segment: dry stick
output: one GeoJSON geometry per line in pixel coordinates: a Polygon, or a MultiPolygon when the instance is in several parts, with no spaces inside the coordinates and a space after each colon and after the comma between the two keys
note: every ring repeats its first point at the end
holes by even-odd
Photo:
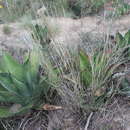
{"type": "Polygon", "coordinates": [[[93,112],[91,112],[88,118],[87,122],[85,126],[85,129],[83,130],[88,130],[88,128],[91,118],[93,114],[93,112]]]}

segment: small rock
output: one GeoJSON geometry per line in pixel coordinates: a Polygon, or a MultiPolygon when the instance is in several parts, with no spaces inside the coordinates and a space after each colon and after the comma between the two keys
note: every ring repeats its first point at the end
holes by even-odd
{"type": "Polygon", "coordinates": [[[13,104],[10,109],[11,114],[12,113],[16,113],[20,111],[19,110],[22,106],[19,104],[13,104]]]}

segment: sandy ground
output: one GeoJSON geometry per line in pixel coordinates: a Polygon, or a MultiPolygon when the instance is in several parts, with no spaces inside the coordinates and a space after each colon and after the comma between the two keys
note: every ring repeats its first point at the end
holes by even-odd
{"type": "MultiPolygon", "coordinates": [[[[47,19],[49,26],[53,26],[55,28],[55,32],[54,41],[56,41],[64,45],[71,45],[80,43],[80,39],[79,34],[82,33],[95,33],[96,35],[105,34],[110,34],[114,35],[118,32],[124,33],[128,31],[130,28],[130,16],[128,15],[126,16],[124,16],[119,19],[115,20],[111,20],[103,19],[99,17],[87,17],[80,19],[76,20],[69,18],[47,18],[47,19]]],[[[30,38],[29,31],[28,31],[21,26],[21,23],[11,23],[13,24],[8,24],[11,30],[11,34],[9,35],[4,34],[3,31],[3,27],[6,25],[2,24],[0,26],[0,45],[3,47],[25,48],[30,48],[32,42],[30,38]]],[[[42,20],[38,20],[41,22],[42,22],[42,20]]]]}

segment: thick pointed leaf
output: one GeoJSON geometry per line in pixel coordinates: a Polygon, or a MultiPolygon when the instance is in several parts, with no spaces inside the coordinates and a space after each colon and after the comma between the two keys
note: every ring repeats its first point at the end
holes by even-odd
{"type": "Polygon", "coordinates": [[[22,96],[25,97],[30,97],[31,93],[28,88],[27,84],[25,84],[25,83],[20,81],[15,78],[13,78],[13,82],[16,87],[17,87],[17,91],[15,92],[19,93],[17,94],[22,96]]]}
{"type": "Polygon", "coordinates": [[[125,35],[124,37],[127,44],[130,45],[130,29],[125,35]]]}
{"type": "Polygon", "coordinates": [[[2,87],[7,91],[11,92],[12,93],[16,93],[17,89],[17,87],[13,84],[13,80],[12,79],[11,74],[5,73],[0,73],[0,86],[2,87]]]}
{"type": "Polygon", "coordinates": [[[90,71],[91,71],[91,66],[89,58],[88,54],[87,56],[83,51],[80,51],[80,67],[81,71],[83,71],[87,69],[90,71]]]}
{"type": "Polygon", "coordinates": [[[23,70],[27,70],[24,72],[24,81],[28,82],[29,81],[31,85],[32,80],[34,82],[38,81],[37,80],[37,79],[39,68],[40,63],[39,56],[39,52],[37,50],[33,50],[30,52],[30,56],[29,54],[28,59],[27,57],[23,67],[25,69],[23,70]]]}
{"type": "Polygon", "coordinates": [[[125,45],[125,38],[119,33],[117,33],[116,36],[116,41],[119,47],[124,47],[125,45]]]}
{"type": "Polygon", "coordinates": [[[80,74],[81,78],[81,80],[85,86],[89,87],[90,83],[91,85],[92,79],[92,74],[85,71],[80,74]]]}
{"type": "Polygon", "coordinates": [[[23,73],[24,70],[23,69],[22,64],[19,64],[10,54],[6,53],[5,53],[2,58],[0,62],[0,69],[3,73],[7,72],[5,73],[10,73],[14,76],[15,76],[20,80],[22,81],[24,76],[23,73]]]}
{"type": "Polygon", "coordinates": [[[2,75],[1,73],[0,78],[0,82],[1,88],[4,88],[3,91],[1,89],[0,93],[0,97],[1,95],[0,101],[4,101],[5,103],[5,101],[16,103],[27,104],[27,100],[29,102],[32,95],[32,91],[30,91],[30,88],[29,90],[27,84],[24,83],[18,80],[14,77],[11,77],[10,74],[4,74],[2,75]],[[6,99],[6,97],[8,97],[7,100],[6,99]]]}
{"type": "MultiPolygon", "coordinates": [[[[33,93],[33,87],[35,87],[31,84],[34,84],[36,81],[36,77],[34,78],[31,72],[27,71],[25,75],[25,79],[26,77],[25,82],[27,88],[31,95],[32,91],[33,93]]],[[[38,84],[37,83],[37,85],[38,85],[38,84]]]]}
{"type": "Polygon", "coordinates": [[[33,50],[30,54],[30,60],[29,58],[30,63],[31,67],[30,65],[31,69],[30,67],[32,74],[32,75],[37,76],[38,70],[40,64],[40,60],[39,57],[40,59],[38,50],[33,50]]]}
{"type": "Polygon", "coordinates": [[[80,67],[81,75],[81,79],[83,82],[85,86],[89,86],[92,80],[92,70],[90,62],[88,55],[87,55],[82,51],[80,51],[80,67]]]}
{"type": "Polygon", "coordinates": [[[6,102],[6,103],[10,102],[11,103],[15,103],[22,104],[24,101],[25,103],[25,101],[24,97],[22,97],[19,95],[6,91],[0,91],[0,101],[2,102],[6,102]]]}

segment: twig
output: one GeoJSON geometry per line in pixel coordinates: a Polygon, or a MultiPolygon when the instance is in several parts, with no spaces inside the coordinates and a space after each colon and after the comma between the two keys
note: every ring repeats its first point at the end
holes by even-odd
{"type": "Polygon", "coordinates": [[[85,126],[85,129],[83,130],[88,130],[88,128],[91,118],[93,114],[93,112],[91,112],[88,118],[87,122],[85,126]]]}
{"type": "Polygon", "coordinates": [[[54,110],[62,110],[63,109],[62,106],[58,106],[46,104],[43,106],[43,110],[51,110],[49,111],[54,110]]]}

